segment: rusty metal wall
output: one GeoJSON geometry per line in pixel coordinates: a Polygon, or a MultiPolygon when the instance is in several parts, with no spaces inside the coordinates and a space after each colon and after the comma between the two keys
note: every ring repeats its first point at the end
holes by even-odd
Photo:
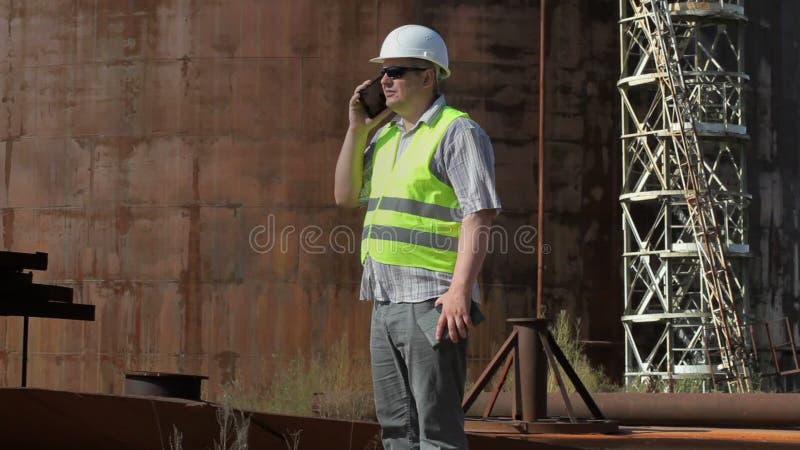
{"type": "MultiPolygon", "coordinates": [[[[247,387],[266,380],[294,354],[319,353],[346,334],[354,355],[365,355],[370,305],[357,302],[360,267],[351,240],[360,235],[360,214],[336,210],[332,203],[333,166],[346,125],[346,101],[354,85],[376,73],[370,62],[388,30],[410,21],[436,27],[449,43],[454,75],[443,87],[449,103],[468,111],[493,137],[499,189],[505,210],[497,222],[509,235],[508,252],[497,242],[481,276],[488,320],[474,336],[471,353],[475,366],[484,364],[507,334],[505,318],[530,314],[535,282],[535,256],[514,247],[514,233],[534,223],[539,1],[446,1],[179,0],[0,0],[0,137],[3,142],[0,176],[2,249],[49,252],[51,268],[36,279],[74,287],[77,301],[98,305],[94,324],[31,319],[30,386],[109,393],[121,393],[125,370],[156,370],[209,375],[208,396],[218,396],[220,384],[234,380],[247,387]]],[[[547,180],[545,302],[550,315],[565,307],[581,319],[584,339],[619,342],[621,302],[618,215],[618,109],[615,85],[618,74],[616,3],[612,0],[552,2],[548,15],[547,180]]],[[[16,386],[20,371],[21,318],[0,318],[0,386],[16,386]]],[[[592,350],[609,367],[618,367],[622,352],[592,350]]]]}
{"type": "Polygon", "coordinates": [[[798,251],[800,239],[800,135],[797,128],[800,123],[800,90],[797,79],[800,68],[800,31],[795,20],[800,16],[800,3],[791,1],[771,2],[767,3],[753,0],[744,4],[750,19],[745,49],[751,90],[748,97],[748,122],[752,141],[748,181],[753,198],[750,217],[751,233],[750,242],[754,252],[750,276],[752,302],[756,316],[768,320],[779,319],[786,315],[794,325],[797,339],[797,325],[800,320],[800,263],[798,251]]]}

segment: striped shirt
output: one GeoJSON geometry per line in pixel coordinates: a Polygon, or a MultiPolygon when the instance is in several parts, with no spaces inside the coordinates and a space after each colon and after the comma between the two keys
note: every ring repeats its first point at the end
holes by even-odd
{"type": "MultiPolygon", "coordinates": [[[[447,129],[432,158],[430,168],[434,176],[455,190],[463,216],[485,209],[500,209],[501,205],[495,189],[494,158],[493,150],[488,134],[469,118],[458,118],[447,129]]],[[[363,300],[387,301],[398,303],[416,303],[439,297],[448,290],[452,280],[452,274],[420,268],[383,264],[366,255],[359,296],[363,300]]],[[[406,132],[401,116],[396,116],[390,121],[399,127],[401,134],[397,155],[399,159],[421,123],[428,123],[439,115],[446,104],[443,96],[439,96],[411,129],[406,132]]],[[[369,188],[373,165],[373,157],[376,138],[384,128],[375,133],[364,154],[364,179],[359,201],[366,207],[370,195],[369,188]]],[[[480,294],[477,281],[472,288],[471,299],[479,303],[480,294]]]]}

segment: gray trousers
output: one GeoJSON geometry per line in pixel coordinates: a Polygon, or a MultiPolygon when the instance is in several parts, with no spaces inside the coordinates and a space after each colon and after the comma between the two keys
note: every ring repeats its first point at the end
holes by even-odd
{"type": "Polygon", "coordinates": [[[383,446],[386,450],[427,449],[468,449],[464,429],[464,414],[461,407],[466,375],[466,341],[461,339],[457,345],[447,340],[434,350],[417,323],[417,318],[434,308],[434,299],[420,303],[401,303],[375,302],[372,313],[370,346],[376,414],[382,429],[383,446]]]}

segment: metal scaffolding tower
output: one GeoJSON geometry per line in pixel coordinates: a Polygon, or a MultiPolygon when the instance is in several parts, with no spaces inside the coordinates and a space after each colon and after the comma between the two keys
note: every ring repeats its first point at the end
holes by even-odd
{"type": "Polygon", "coordinates": [[[620,199],[622,209],[624,277],[625,384],[645,383],[654,389],[672,389],[683,380],[694,380],[707,390],[715,386],[732,391],[750,391],[750,362],[741,322],[748,301],[743,260],[749,253],[746,225],[746,211],[750,196],[746,193],[744,148],[748,138],[744,119],[743,86],[749,78],[743,73],[742,42],[745,18],[742,0],[620,0],[621,79],[618,84],[622,109],[623,184],[620,199]]]}

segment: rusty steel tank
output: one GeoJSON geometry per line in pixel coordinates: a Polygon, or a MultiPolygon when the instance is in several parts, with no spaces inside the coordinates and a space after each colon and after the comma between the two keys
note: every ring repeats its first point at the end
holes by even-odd
{"type": "MultiPolygon", "coordinates": [[[[354,359],[366,359],[370,304],[358,301],[360,212],[338,210],[332,203],[333,166],[347,125],[346,103],[355,85],[377,74],[370,62],[386,33],[402,23],[420,23],[438,30],[449,44],[453,76],[442,85],[447,102],[470,113],[493,139],[498,187],[504,209],[496,224],[507,238],[496,242],[480,276],[487,320],[473,335],[470,356],[475,370],[483,366],[507,334],[505,319],[532,314],[536,256],[513,240],[517,231],[535,223],[537,114],[538,2],[381,2],[289,0],[103,0],[0,1],[0,140],[0,226],[3,250],[49,253],[51,264],[40,280],[75,288],[75,302],[96,305],[96,321],[87,323],[31,318],[29,386],[103,393],[122,393],[126,372],[160,372],[208,376],[205,397],[215,399],[226,382],[257,388],[294,359],[324,352],[342,341],[354,359]]],[[[564,0],[550,6],[548,61],[546,221],[545,300],[549,313],[565,308],[581,319],[581,338],[609,345],[588,348],[591,356],[614,372],[621,360],[621,280],[619,273],[618,193],[617,14],[615,1],[564,0]]],[[[0,387],[16,387],[20,374],[21,318],[0,318],[0,387]]]]}

